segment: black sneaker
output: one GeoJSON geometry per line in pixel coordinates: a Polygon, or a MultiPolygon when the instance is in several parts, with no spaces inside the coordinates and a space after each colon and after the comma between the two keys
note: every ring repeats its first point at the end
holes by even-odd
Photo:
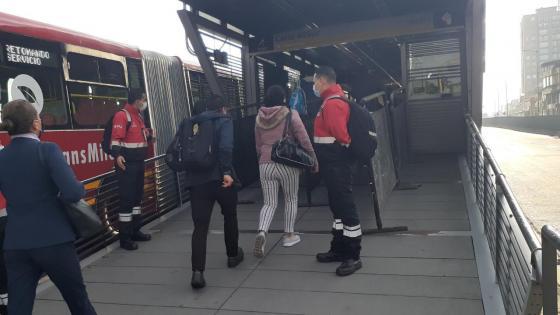
{"type": "Polygon", "coordinates": [[[336,270],[336,274],[339,276],[347,276],[352,274],[358,270],[362,268],[362,263],[360,259],[356,260],[352,259],[348,259],[343,262],[336,270]]]}
{"type": "Polygon", "coordinates": [[[344,261],[343,260],[342,256],[335,253],[331,251],[324,253],[318,253],[316,256],[317,261],[321,263],[340,262],[344,261]]]}
{"type": "Polygon", "coordinates": [[[192,275],[191,282],[191,284],[192,288],[197,289],[205,288],[206,284],[203,273],[204,272],[200,271],[195,270],[192,275]]]}
{"type": "Polygon", "coordinates": [[[152,237],[151,236],[150,234],[147,234],[140,231],[137,231],[137,232],[133,234],[132,239],[133,241],[144,242],[150,241],[152,237]]]}
{"type": "Polygon", "coordinates": [[[238,251],[237,256],[233,257],[228,257],[228,263],[227,261],[228,268],[232,268],[235,267],[241,263],[244,259],[244,253],[241,247],[238,247],[238,251]]]}
{"type": "Polygon", "coordinates": [[[136,250],[138,249],[138,245],[132,240],[120,240],[120,247],[123,249],[130,251],[136,250]]]}

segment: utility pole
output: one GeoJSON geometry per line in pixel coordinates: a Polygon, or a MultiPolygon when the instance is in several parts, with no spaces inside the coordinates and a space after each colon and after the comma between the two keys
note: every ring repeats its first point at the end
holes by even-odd
{"type": "Polygon", "coordinates": [[[508,91],[507,80],[505,83],[505,92],[506,104],[505,102],[506,106],[506,116],[509,116],[509,104],[508,95],[508,91]]]}
{"type": "Polygon", "coordinates": [[[540,92],[540,84],[539,73],[540,63],[540,59],[537,52],[537,68],[536,66],[537,78],[536,86],[537,92],[537,116],[540,116],[541,109],[540,92]]]}
{"type": "Polygon", "coordinates": [[[498,116],[501,116],[501,108],[500,97],[499,88],[497,91],[498,107],[498,116]]]}

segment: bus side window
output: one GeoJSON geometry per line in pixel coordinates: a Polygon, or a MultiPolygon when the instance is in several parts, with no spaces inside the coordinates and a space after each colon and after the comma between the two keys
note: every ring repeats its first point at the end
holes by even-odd
{"type": "Polygon", "coordinates": [[[111,116],[118,110],[123,107],[127,99],[127,90],[124,88],[105,86],[100,86],[92,84],[69,82],[68,85],[71,100],[74,125],[76,129],[98,129],[103,128],[111,116]]]}
{"type": "Polygon", "coordinates": [[[70,52],[67,56],[69,71],[69,76],[71,80],[75,80],[96,83],[101,83],[122,86],[126,86],[124,70],[123,64],[118,61],[86,55],[70,52]]]}
{"type": "Polygon", "coordinates": [[[139,89],[144,90],[144,77],[143,73],[142,64],[140,60],[136,60],[128,58],[127,61],[128,76],[129,88],[132,89],[139,89]]]}

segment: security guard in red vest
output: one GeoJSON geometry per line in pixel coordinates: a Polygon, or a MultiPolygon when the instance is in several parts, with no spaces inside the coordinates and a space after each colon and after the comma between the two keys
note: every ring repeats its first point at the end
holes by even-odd
{"type": "Polygon", "coordinates": [[[119,187],[120,206],[119,215],[119,232],[121,248],[128,250],[136,250],[138,246],[135,241],[150,241],[151,235],[140,232],[141,224],[141,204],[144,188],[144,163],[148,153],[148,142],[151,138],[150,131],[146,128],[142,114],[147,108],[147,101],[146,94],[136,89],[129,91],[128,102],[123,109],[114,115],[111,139],[111,152],[116,161],[116,170],[119,187]]]}
{"type": "Polygon", "coordinates": [[[350,153],[349,146],[352,140],[347,127],[350,115],[349,104],[335,97],[345,96],[343,90],[336,82],[336,74],[332,68],[324,66],[316,69],[313,89],[316,96],[323,98],[323,104],[314,122],[314,141],[322,177],[326,183],[330,208],[334,218],[332,230],[333,237],[329,252],[319,253],[316,257],[319,262],[339,262],[343,263],[336,269],[336,274],[340,276],[350,275],[362,267],[360,258],[362,230],[361,232],[360,220],[353,197],[352,188],[352,176],[354,160],[350,153]]]}

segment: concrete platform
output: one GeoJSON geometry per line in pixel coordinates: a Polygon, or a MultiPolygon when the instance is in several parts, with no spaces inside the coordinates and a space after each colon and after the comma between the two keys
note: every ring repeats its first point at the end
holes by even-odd
{"type": "MultiPolygon", "coordinates": [[[[323,233],[331,228],[332,220],[328,207],[300,208],[295,231],[306,231],[300,244],[290,248],[282,248],[280,233],[269,234],[265,258],[259,259],[252,256],[254,233],[245,232],[240,235],[240,243],[246,254],[244,263],[234,269],[227,269],[222,229],[223,221],[218,208],[214,209],[212,231],[209,235],[206,278],[208,286],[199,292],[190,289],[190,237],[193,227],[188,209],[152,229],[154,239],[135,252],[125,252],[118,249],[98,260],[83,270],[89,294],[99,314],[228,314],[431,314],[484,314],[480,287],[464,193],[456,158],[420,161],[405,169],[406,179],[423,184],[420,189],[411,191],[394,191],[382,212],[384,226],[408,225],[409,231],[405,233],[367,235],[363,237],[363,268],[353,276],[340,278],[333,273],[338,264],[320,264],[315,261],[314,253],[328,249],[330,235],[323,233]]],[[[239,210],[240,230],[254,231],[256,227],[261,203],[259,188],[242,191],[240,199],[255,200],[254,204],[240,205],[239,210]]],[[[39,294],[34,313],[40,315],[70,314],[55,287],[39,294]]],[[[375,222],[366,186],[357,186],[355,190],[364,228],[375,228],[375,222]]],[[[283,207],[278,208],[272,228],[283,229],[283,207]]],[[[320,189],[313,194],[314,201],[326,202],[325,190],[320,189]]]]}

